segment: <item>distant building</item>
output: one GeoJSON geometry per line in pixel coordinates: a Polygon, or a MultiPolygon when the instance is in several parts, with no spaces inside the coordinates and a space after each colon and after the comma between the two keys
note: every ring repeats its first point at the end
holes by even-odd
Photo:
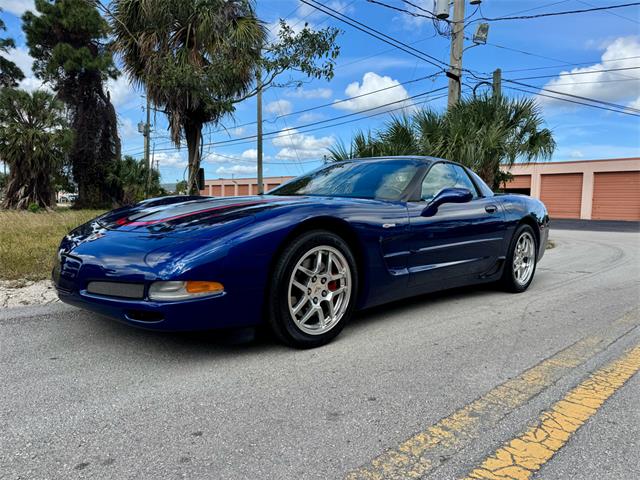
{"type": "MultiPolygon", "coordinates": [[[[254,195],[258,194],[257,182],[257,178],[246,178],[224,179],[206,180],[204,189],[200,191],[200,195],[206,195],[218,197],[223,196],[237,196],[254,195]]],[[[264,190],[266,192],[295,177],[287,176],[279,177],[267,177],[263,178],[264,190]]]]}
{"type": "Polygon", "coordinates": [[[509,170],[514,179],[503,186],[506,192],[523,193],[542,200],[547,207],[552,218],[613,220],[640,220],[640,158],[614,159],[559,162],[546,162],[515,165],[509,170]]]}

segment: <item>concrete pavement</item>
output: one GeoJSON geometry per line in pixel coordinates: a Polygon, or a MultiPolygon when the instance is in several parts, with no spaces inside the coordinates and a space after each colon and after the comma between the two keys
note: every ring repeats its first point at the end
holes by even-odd
{"type": "MultiPolygon", "coordinates": [[[[63,305],[0,310],[0,432],[0,478],[198,478],[335,479],[371,472],[386,478],[403,474],[402,470],[377,471],[373,462],[425,431],[434,436],[434,426],[444,425],[451,443],[419,444],[407,463],[424,478],[462,478],[511,440],[523,434],[543,413],[597,370],[615,361],[640,343],[640,236],[636,233],[594,232],[559,230],[550,234],[557,246],[546,253],[529,291],[519,295],[507,294],[488,287],[465,289],[430,295],[360,313],[333,344],[311,351],[294,351],[265,340],[237,345],[218,335],[170,335],[139,331],[63,305]],[[523,395],[502,397],[501,410],[474,410],[466,423],[455,416],[503,385],[513,385],[528,378],[523,395]],[[546,365],[545,376],[533,377],[526,372],[539,372],[546,365]]],[[[640,418],[636,401],[640,392],[637,373],[592,414],[535,476],[547,478],[638,479],[640,418]]]]}

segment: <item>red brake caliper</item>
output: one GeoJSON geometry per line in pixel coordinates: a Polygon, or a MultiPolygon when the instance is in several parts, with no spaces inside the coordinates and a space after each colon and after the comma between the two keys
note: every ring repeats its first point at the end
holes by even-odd
{"type": "Polygon", "coordinates": [[[337,290],[338,286],[337,281],[335,280],[331,280],[327,285],[329,291],[333,291],[337,290]]]}

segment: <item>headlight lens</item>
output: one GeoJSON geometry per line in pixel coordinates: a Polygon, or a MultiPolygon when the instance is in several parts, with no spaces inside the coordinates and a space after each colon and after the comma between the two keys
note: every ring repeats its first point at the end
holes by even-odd
{"type": "Polygon", "coordinates": [[[208,281],[158,281],[151,284],[149,291],[149,299],[159,301],[173,301],[180,300],[203,297],[218,294],[223,292],[224,288],[222,284],[218,282],[208,281]]]}

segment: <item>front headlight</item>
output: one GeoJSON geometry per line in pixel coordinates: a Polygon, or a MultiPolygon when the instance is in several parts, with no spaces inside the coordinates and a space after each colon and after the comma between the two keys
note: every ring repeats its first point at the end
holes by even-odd
{"type": "Polygon", "coordinates": [[[173,301],[210,296],[224,292],[224,287],[220,282],[206,281],[158,281],[151,284],[148,295],[150,300],[161,301],[173,301]]]}

